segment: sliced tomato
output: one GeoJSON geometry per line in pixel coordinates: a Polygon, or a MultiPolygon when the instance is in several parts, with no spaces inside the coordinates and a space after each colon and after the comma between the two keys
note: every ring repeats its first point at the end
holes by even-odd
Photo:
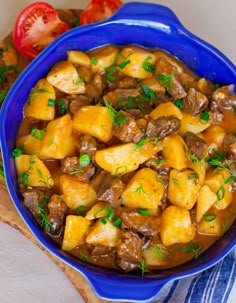
{"type": "Polygon", "coordinates": [[[82,13],[80,17],[80,24],[83,25],[103,20],[109,17],[123,4],[122,1],[118,0],[92,0],[85,9],[82,13]]]}
{"type": "Polygon", "coordinates": [[[21,53],[31,59],[38,55],[43,49],[57,37],[61,34],[70,29],[70,27],[59,19],[57,11],[49,4],[44,2],[35,2],[25,8],[18,16],[14,26],[13,35],[13,40],[16,47],[21,53]]]}

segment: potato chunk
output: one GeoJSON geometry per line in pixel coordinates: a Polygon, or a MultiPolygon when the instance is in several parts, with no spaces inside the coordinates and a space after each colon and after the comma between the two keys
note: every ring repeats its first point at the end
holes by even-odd
{"type": "Polygon", "coordinates": [[[128,183],[125,189],[122,194],[122,204],[128,207],[141,208],[156,209],[158,206],[158,204],[162,197],[164,192],[164,185],[159,182],[158,175],[155,171],[149,168],[143,168],[136,173],[128,183]]]}
{"type": "Polygon", "coordinates": [[[105,217],[107,214],[107,209],[104,208],[107,206],[109,206],[109,203],[103,202],[99,202],[97,203],[90,209],[86,215],[86,219],[91,220],[93,220],[99,218],[105,217]]]}
{"type": "Polygon", "coordinates": [[[134,78],[144,79],[145,78],[151,77],[152,74],[145,68],[145,65],[151,64],[154,65],[156,60],[154,55],[150,52],[144,49],[137,46],[132,46],[128,47],[124,47],[121,52],[121,56],[118,57],[117,62],[118,65],[125,61],[129,60],[130,62],[127,64],[121,69],[120,69],[124,74],[134,78]]]}
{"type": "Polygon", "coordinates": [[[203,134],[203,139],[206,141],[208,148],[210,151],[214,149],[219,150],[223,143],[224,137],[226,133],[224,129],[221,127],[217,125],[211,125],[203,134]]]}
{"type": "Polygon", "coordinates": [[[218,212],[212,208],[211,207],[210,214],[212,218],[215,214],[215,216],[214,220],[210,220],[210,221],[202,219],[198,225],[197,229],[199,233],[208,235],[221,236],[222,234],[222,224],[219,212],[218,212]]]}
{"type": "Polygon", "coordinates": [[[172,116],[176,117],[181,120],[183,116],[183,115],[179,109],[171,102],[164,102],[159,105],[149,114],[151,118],[155,120],[156,119],[163,116],[172,116]]]}
{"type": "Polygon", "coordinates": [[[97,72],[102,72],[107,68],[113,65],[115,61],[116,55],[117,55],[119,51],[117,47],[110,45],[111,46],[107,46],[104,48],[96,49],[89,52],[89,55],[91,59],[94,58],[96,58],[96,64],[92,64],[92,70],[94,73],[97,72]]]}
{"type": "Polygon", "coordinates": [[[174,206],[170,206],[164,210],[161,217],[161,221],[160,232],[162,241],[165,246],[171,245],[175,243],[187,243],[193,239],[196,233],[195,228],[191,221],[190,215],[188,210],[178,207],[174,206]]]}
{"type": "Polygon", "coordinates": [[[104,225],[99,219],[91,229],[87,235],[86,237],[86,241],[88,244],[101,245],[112,247],[116,246],[118,239],[119,233],[119,229],[115,227],[112,223],[108,221],[104,225]]]}
{"type": "Polygon", "coordinates": [[[136,170],[140,164],[144,163],[144,162],[152,157],[159,151],[162,149],[162,145],[160,142],[156,144],[150,141],[145,143],[142,147],[138,148],[134,143],[130,143],[113,146],[102,150],[97,151],[95,155],[95,160],[98,165],[104,170],[116,175],[126,174],[127,173],[136,170]]]}
{"type": "Polygon", "coordinates": [[[178,130],[179,134],[183,135],[187,132],[191,132],[195,134],[198,134],[202,132],[208,128],[211,124],[211,120],[210,119],[206,122],[205,120],[204,122],[200,120],[200,114],[195,116],[193,116],[190,114],[183,112],[182,115],[183,115],[180,129],[178,130]]]}
{"type": "Polygon", "coordinates": [[[159,94],[163,94],[165,93],[165,89],[157,79],[155,76],[151,76],[153,77],[146,78],[142,80],[141,80],[140,84],[143,85],[144,85],[148,87],[156,93],[159,94]]]}
{"type": "Polygon", "coordinates": [[[176,169],[181,170],[186,167],[187,163],[187,156],[186,154],[187,150],[187,146],[182,137],[176,134],[172,134],[172,135],[166,137],[163,141],[164,146],[163,150],[163,154],[166,160],[166,165],[167,167],[171,167],[176,169]]]}
{"type": "Polygon", "coordinates": [[[36,187],[45,187],[49,188],[53,187],[54,183],[54,182],[50,173],[48,169],[44,163],[35,155],[22,155],[20,156],[15,158],[15,161],[17,174],[19,178],[19,182],[29,186],[36,187]]]}
{"type": "Polygon", "coordinates": [[[201,189],[197,200],[196,219],[198,221],[200,221],[203,215],[213,206],[217,199],[216,195],[207,185],[203,185],[201,189]]]}
{"type": "Polygon", "coordinates": [[[67,53],[67,60],[72,63],[81,66],[89,66],[91,65],[91,61],[88,55],[82,51],[72,50],[67,53]]]}
{"type": "Polygon", "coordinates": [[[72,123],[71,119],[69,115],[65,115],[52,121],[47,125],[45,134],[43,138],[40,156],[45,157],[57,159],[62,159],[68,156],[73,156],[75,153],[74,139],[72,135],[72,123]]]}
{"type": "Polygon", "coordinates": [[[23,147],[24,153],[30,155],[36,153],[37,153],[39,158],[40,158],[39,152],[40,154],[40,150],[41,152],[42,141],[35,138],[30,134],[28,135],[27,135],[17,138],[17,147],[23,147]]]}
{"type": "Polygon", "coordinates": [[[146,263],[146,265],[151,266],[157,266],[166,265],[168,262],[168,257],[170,253],[167,247],[166,247],[160,243],[152,243],[148,248],[143,251],[143,255],[145,259],[146,263]]]}
{"type": "Polygon", "coordinates": [[[68,94],[83,94],[85,91],[85,84],[81,78],[80,77],[76,69],[71,62],[67,61],[61,61],[57,63],[56,63],[49,72],[47,76],[47,79],[50,84],[55,87],[59,90],[68,94]]]}
{"type": "Polygon", "coordinates": [[[112,130],[113,124],[110,116],[109,111],[106,107],[96,106],[84,106],[78,110],[75,114],[73,120],[73,128],[77,131],[81,132],[82,134],[86,134],[91,135],[104,142],[105,142],[109,141],[112,137],[112,130]]]}
{"type": "Polygon", "coordinates": [[[190,169],[182,170],[184,171],[179,171],[175,169],[172,169],[170,173],[168,189],[168,198],[171,202],[173,204],[180,207],[184,208],[188,210],[192,209],[196,202],[198,197],[198,193],[202,185],[202,183],[200,180],[198,172],[190,169]]]}
{"type": "Polygon", "coordinates": [[[214,205],[219,209],[226,209],[231,202],[233,197],[232,189],[232,185],[231,182],[226,182],[230,177],[231,176],[230,172],[226,169],[221,169],[215,173],[211,173],[207,174],[204,184],[206,185],[215,193],[217,200],[214,205]]]}
{"type": "Polygon", "coordinates": [[[24,116],[27,117],[32,117],[36,119],[45,120],[53,120],[55,115],[55,108],[54,104],[50,105],[49,99],[55,100],[56,96],[55,95],[55,91],[53,87],[47,80],[48,79],[40,79],[32,90],[25,104],[24,109],[24,116]]]}
{"type": "Polygon", "coordinates": [[[85,218],[80,216],[70,215],[69,214],[66,218],[66,222],[63,240],[62,245],[62,250],[66,251],[70,251],[77,246],[84,242],[85,238],[85,236],[90,226],[91,222],[85,218]]]}
{"type": "Polygon", "coordinates": [[[62,175],[59,180],[59,184],[60,192],[64,195],[64,199],[68,207],[72,209],[76,209],[77,207],[82,205],[90,207],[92,205],[93,205],[97,198],[94,190],[90,184],[88,183],[82,182],[78,180],[74,177],[69,175],[62,175]]]}

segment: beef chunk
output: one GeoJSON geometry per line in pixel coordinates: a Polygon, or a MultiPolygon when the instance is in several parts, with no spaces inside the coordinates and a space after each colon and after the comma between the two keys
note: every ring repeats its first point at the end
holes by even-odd
{"type": "Polygon", "coordinates": [[[61,160],[61,165],[62,163],[61,170],[65,173],[67,173],[72,175],[76,177],[79,181],[86,182],[90,181],[91,177],[95,174],[95,167],[90,163],[89,165],[85,166],[80,165],[78,161],[78,158],[74,156],[75,157],[68,157],[64,159],[61,160]]]}
{"type": "Polygon", "coordinates": [[[69,106],[69,111],[72,115],[76,113],[75,112],[83,106],[90,104],[90,100],[85,96],[81,95],[72,95],[65,98],[68,99],[70,101],[69,106]]]}
{"type": "Polygon", "coordinates": [[[207,148],[207,144],[206,144],[205,140],[204,140],[196,135],[196,134],[189,132],[188,132],[184,135],[184,139],[188,147],[190,153],[194,155],[199,159],[201,160],[205,156],[207,148]]]}
{"type": "Polygon", "coordinates": [[[142,239],[135,233],[131,231],[124,231],[126,232],[122,232],[122,234],[119,240],[117,247],[117,260],[116,262],[118,266],[126,272],[128,272],[138,268],[142,258],[142,239]]]}
{"type": "Polygon", "coordinates": [[[48,215],[48,219],[51,224],[51,231],[54,232],[58,230],[62,226],[64,219],[66,215],[67,209],[67,205],[59,195],[53,195],[50,200],[48,204],[49,213],[48,215]]]}
{"type": "Polygon", "coordinates": [[[217,111],[211,111],[209,112],[212,124],[215,125],[220,123],[220,121],[221,123],[224,117],[223,113],[219,112],[221,111],[215,110],[217,111]]]}
{"type": "Polygon", "coordinates": [[[184,98],[187,94],[179,80],[177,68],[169,62],[164,58],[160,58],[156,65],[156,68],[155,72],[159,78],[160,83],[165,87],[167,91],[175,100],[184,98]],[[160,79],[160,76],[164,76],[163,80],[160,79]]]}
{"type": "Polygon", "coordinates": [[[97,194],[97,199],[103,201],[109,202],[112,206],[113,207],[117,207],[121,204],[120,197],[121,195],[125,186],[123,182],[118,177],[114,176],[112,176],[108,173],[104,171],[102,171],[93,179],[91,183],[93,187],[97,194]]]}
{"type": "Polygon", "coordinates": [[[41,216],[38,209],[39,204],[42,202],[45,196],[45,193],[42,191],[38,189],[22,189],[22,193],[21,191],[24,200],[23,202],[24,204],[30,211],[34,216],[39,223],[41,220],[41,216]]]}
{"type": "MultiPolygon", "coordinates": [[[[122,104],[119,104],[118,100],[128,100],[129,97],[137,97],[139,94],[139,90],[137,89],[115,89],[115,90],[110,92],[104,96],[107,101],[116,109],[120,109],[120,105],[122,104]]],[[[126,101],[125,104],[127,103],[126,101]]]]}
{"type": "Polygon", "coordinates": [[[125,118],[126,120],[118,125],[115,125],[113,128],[113,135],[123,142],[131,142],[138,143],[141,139],[143,137],[143,133],[142,131],[137,124],[134,118],[126,113],[122,111],[122,116],[121,114],[118,120],[125,118]]]}
{"type": "Polygon", "coordinates": [[[79,153],[82,154],[88,154],[90,157],[91,158],[93,157],[97,150],[97,148],[98,148],[96,139],[89,135],[85,135],[80,137],[80,146],[79,153]]]}
{"type": "Polygon", "coordinates": [[[156,137],[160,140],[173,133],[179,129],[181,124],[181,121],[177,118],[173,116],[162,116],[164,117],[160,117],[155,120],[150,119],[148,122],[146,133],[147,136],[150,137],[156,137]]]}
{"type": "Polygon", "coordinates": [[[91,259],[92,263],[93,263],[100,266],[108,268],[113,268],[114,266],[116,255],[116,249],[112,247],[109,247],[101,245],[96,245],[98,246],[95,246],[91,253],[91,259]]]}
{"type": "Polygon", "coordinates": [[[223,109],[232,109],[236,101],[236,96],[234,92],[234,85],[232,84],[230,85],[221,87],[214,91],[212,95],[212,99],[210,105],[210,109],[213,111],[220,111],[223,109]]]}
{"type": "Polygon", "coordinates": [[[230,166],[230,167],[233,171],[235,177],[236,175],[236,137],[234,134],[228,133],[230,134],[225,135],[223,143],[223,149],[225,157],[225,161],[224,159],[225,165],[226,167],[230,166]]]}
{"type": "Polygon", "coordinates": [[[189,113],[194,116],[207,109],[208,105],[208,99],[206,96],[195,89],[194,88],[190,88],[187,95],[183,100],[183,107],[185,112],[189,113]]]}
{"type": "Polygon", "coordinates": [[[136,233],[148,236],[153,236],[159,232],[160,226],[160,219],[159,217],[149,216],[145,216],[136,212],[137,211],[132,211],[128,213],[124,211],[122,211],[120,216],[122,220],[122,224],[120,228],[130,230],[136,232],[136,233]]]}

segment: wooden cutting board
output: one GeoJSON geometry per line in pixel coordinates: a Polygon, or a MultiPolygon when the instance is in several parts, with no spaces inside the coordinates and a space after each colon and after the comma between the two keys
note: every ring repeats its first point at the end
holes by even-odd
{"type": "MultiPolygon", "coordinates": [[[[86,303],[102,303],[106,302],[110,303],[113,301],[105,301],[97,297],[94,293],[92,289],[84,277],[78,272],[62,262],[49,253],[48,251],[39,244],[22,220],[14,206],[8,193],[4,180],[0,178],[0,195],[1,199],[0,206],[0,221],[6,223],[15,228],[21,232],[30,240],[34,243],[48,255],[65,274],[78,291],[83,298],[86,303]]],[[[10,50],[9,55],[10,56],[9,60],[11,60],[12,53],[15,57],[15,65],[21,70],[29,64],[29,60],[24,57],[16,50],[12,41],[12,35],[10,34],[2,41],[3,45],[7,44],[10,50]]],[[[81,13],[81,10],[71,10],[58,10],[60,18],[71,26],[76,24],[81,13]]]]}

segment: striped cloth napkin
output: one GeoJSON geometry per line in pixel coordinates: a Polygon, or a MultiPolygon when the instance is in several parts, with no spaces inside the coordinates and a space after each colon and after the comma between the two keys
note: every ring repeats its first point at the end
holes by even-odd
{"type": "Polygon", "coordinates": [[[169,283],[166,285],[156,299],[153,300],[149,303],[236,303],[236,249],[234,249],[220,262],[211,268],[196,275],[169,283]]]}

